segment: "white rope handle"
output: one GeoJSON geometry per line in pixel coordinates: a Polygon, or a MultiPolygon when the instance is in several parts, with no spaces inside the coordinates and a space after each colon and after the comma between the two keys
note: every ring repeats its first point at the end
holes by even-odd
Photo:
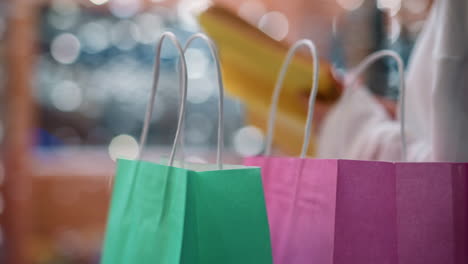
{"type": "MultiPolygon", "coordinates": [[[[204,34],[200,33],[196,33],[191,36],[187,41],[184,47],[184,53],[195,39],[199,39],[203,40],[208,46],[211,54],[214,60],[216,67],[216,76],[218,84],[219,91],[218,104],[218,127],[217,136],[218,140],[217,145],[217,156],[216,160],[218,169],[222,170],[223,155],[224,145],[224,88],[220,63],[218,52],[216,46],[212,40],[204,34]]],[[[180,141],[180,149],[184,149],[184,143],[183,136],[181,136],[180,141]]],[[[183,133],[183,129],[184,125],[182,125],[181,133],[183,133]]]]}
{"type": "Polygon", "coordinates": [[[176,145],[179,140],[180,136],[180,131],[183,124],[187,93],[187,68],[183,49],[176,37],[172,32],[164,32],[160,37],[156,48],[155,61],[153,81],[152,88],[150,96],[150,100],[147,106],[142,132],[140,139],[140,144],[139,152],[137,158],[140,159],[146,142],[149,127],[154,106],[155,97],[158,85],[160,72],[160,59],[163,42],[167,37],[175,45],[178,51],[180,57],[181,62],[181,69],[182,73],[181,76],[182,98],[181,103],[179,107],[179,113],[177,129],[174,140],[173,145],[170,156],[169,163],[169,167],[173,164],[175,155],[176,145]]]}
{"type": "Polygon", "coordinates": [[[400,128],[401,138],[402,156],[404,161],[406,161],[407,155],[407,145],[405,125],[405,90],[404,65],[402,58],[399,54],[391,50],[382,50],[371,54],[364,59],[361,63],[354,68],[350,74],[351,78],[347,79],[346,84],[348,88],[345,92],[344,96],[349,96],[352,91],[353,87],[357,80],[359,75],[360,75],[371,65],[378,60],[384,57],[390,57],[396,60],[400,79],[400,119],[401,124],[400,128]]]}
{"type": "Polygon", "coordinates": [[[312,55],[313,69],[312,79],[313,77],[312,91],[309,97],[308,108],[308,112],[304,135],[304,140],[300,156],[302,158],[305,158],[310,141],[315,102],[318,89],[318,81],[319,65],[317,51],[315,44],[311,40],[303,39],[298,41],[290,48],[284,61],[278,78],[273,93],[269,116],[267,133],[265,155],[271,155],[272,141],[274,134],[274,122],[275,122],[279,98],[281,90],[287,71],[288,67],[296,52],[302,45],[308,47],[312,55]]]}

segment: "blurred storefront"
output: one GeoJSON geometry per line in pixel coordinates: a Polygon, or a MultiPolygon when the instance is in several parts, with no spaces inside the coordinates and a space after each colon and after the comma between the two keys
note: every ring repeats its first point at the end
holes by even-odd
{"type": "MultiPolygon", "coordinates": [[[[392,48],[407,58],[424,21],[431,1],[421,0],[335,0],[293,1],[271,0],[221,0],[212,2],[203,0],[58,0],[48,1],[17,0],[0,2],[0,250],[1,263],[98,263],[110,193],[109,180],[113,175],[115,159],[119,157],[135,158],[138,151],[138,139],[151,84],[154,59],[154,47],[159,35],[166,30],[173,31],[184,42],[192,33],[202,31],[196,16],[212,4],[220,5],[262,31],[272,39],[286,45],[301,38],[315,39],[322,58],[331,64],[336,75],[354,65],[370,52],[383,48],[392,48]]],[[[216,141],[217,113],[217,91],[213,59],[205,46],[196,44],[187,51],[189,78],[188,108],[185,132],[187,160],[199,162],[213,161],[216,141]]],[[[161,84],[148,142],[151,146],[145,155],[154,161],[166,155],[175,130],[179,95],[176,51],[168,45],[163,49],[161,84]]],[[[246,103],[238,98],[228,97],[225,104],[225,135],[228,161],[235,163],[242,157],[259,154],[263,149],[263,132],[246,118],[246,103]]],[[[373,89],[375,93],[392,98],[399,94],[392,83],[396,78],[391,66],[384,62],[377,70],[378,80],[369,79],[369,83],[387,80],[388,86],[373,89]]]]}

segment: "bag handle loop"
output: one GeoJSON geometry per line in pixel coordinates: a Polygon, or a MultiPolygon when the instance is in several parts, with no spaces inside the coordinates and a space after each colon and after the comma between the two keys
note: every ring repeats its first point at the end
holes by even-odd
{"type": "Polygon", "coordinates": [[[164,32],[160,37],[157,43],[156,49],[154,70],[152,87],[149,101],[147,105],[139,146],[140,146],[137,159],[140,159],[145,145],[154,106],[155,97],[159,81],[160,71],[160,61],[162,46],[165,39],[169,39],[176,47],[180,57],[181,65],[181,79],[180,81],[182,89],[182,99],[179,107],[179,111],[177,127],[171,152],[169,162],[169,166],[172,166],[175,157],[176,145],[180,138],[180,131],[183,124],[187,93],[187,67],[183,49],[176,37],[172,32],[164,32]]]}
{"type": "Polygon", "coordinates": [[[272,143],[274,132],[274,122],[275,122],[279,98],[281,90],[287,71],[288,67],[296,52],[302,45],[308,47],[312,55],[313,68],[312,79],[313,77],[312,91],[309,97],[307,119],[304,134],[304,140],[300,156],[301,158],[305,158],[310,141],[315,102],[318,89],[319,67],[319,63],[316,46],[311,40],[303,39],[296,42],[289,50],[281,68],[280,73],[275,85],[270,108],[266,140],[266,147],[264,155],[271,155],[272,143]]]}
{"type": "Polygon", "coordinates": [[[352,70],[350,74],[350,78],[345,81],[346,87],[349,87],[345,92],[344,96],[350,96],[350,94],[354,88],[352,88],[355,84],[359,76],[370,66],[378,60],[385,57],[391,57],[397,62],[397,66],[399,74],[400,98],[400,122],[401,144],[403,161],[407,161],[407,144],[405,124],[405,90],[404,65],[403,61],[400,55],[394,51],[390,50],[382,50],[373,53],[369,55],[359,64],[352,70]]]}
{"type": "MultiPolygon", "coordinates": [[[[217,147],[217,152],[216,161],[218,169],[222,171],[223,165],[224,137],[224,88],[220,63],[218,52],[216,46],[212,40],[204,34],[200,33],[196,33],[189,38],[185,44],[183,49],[184,53],[185,53],[192,43],[197,39],[201,39],[207,44],[214,61],[216,68],[216,76],[218,84],[219,93],[218,98],[218,119],[217,140],[218,138],[217,147]]],[[[184,140],[182,135],[180,138],[180,148],[183,152],[184,144],[184,140]]],[[[183,123],[180,133],[183,134],[184,125],[183,123]]]]}

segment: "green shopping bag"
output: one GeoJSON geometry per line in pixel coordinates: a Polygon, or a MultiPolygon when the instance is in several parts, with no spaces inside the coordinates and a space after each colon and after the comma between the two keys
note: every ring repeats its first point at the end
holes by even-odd
{"type": "MultiPolygon", "coordinates": [[[[182,169],[174,166],[175,149],[180,137],[183,123],[187,90],[186,75],[186,67],[182,49],[172,33],[164,33],[158,43],[156,57],[155,78],[139,146],[144,146],[157,85],[159,72],[159,57],[163,40],[167,37],[176,45],[181,55],[182,81],[182,102],[180,106],[178,127],[168,165],[152,163],[147,161],[118,159],[117,168],[101,263],[106,264],[174,264],[178,263],[203,264],[220,263],[253,264],[272,263],[269,230],[260,172],[260,168],[221,164],[222,144],[222,100],[220,100],[220,119],[218,133],[218,165],[185,164],[182,169]]],[[[187,47],[193,39],[203,37],[199,33],[189,40],[187,47]]],[[[217,54],[212,48],[212,54],[217,54]]]]}

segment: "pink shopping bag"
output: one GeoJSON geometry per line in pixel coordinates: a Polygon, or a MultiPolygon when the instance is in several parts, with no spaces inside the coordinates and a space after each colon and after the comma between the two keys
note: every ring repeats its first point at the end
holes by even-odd
{"type": "Polygon", "coordinates": [[[272,242],[273,256],[275,263],[293,263],[297,264],[308,263],[355,263],[364,264],[387,263],[392,264],[397,263],[397,239],[395,185],[395,168],[392,163],[344,160],[324,160],[304,158],[309,144],[314,102],[317,90],[318,67],[315,46],[311,41],[303,40],[293,45],[288,54],[281,70],[273,95],[267,138],[265,156],[247,158],[244,164],[262,167],[262,175],[272,242]],[[309,102],[309,111],[306,126],[304,144],[302,148],[301,158],[270,157],[273,127],[280,90],[290,60],[297,49],[304,45],[311,50],[314,60],[314,82],[309,102]]]}
{"type": "MultiPolygon", "coordinates": [[[[445,263],[459,264],[468,262],[468,196],[467,183],[468,179],[467,164],[443,163],[418,163],[308,159],[304,158],[308,144],[315,93],[313,92],[309,101],[309,115],[307,120],[304,144],[300,158],[269,157],[273,132],[273,124],[279,93],[287,64],[294,51],[301,44],[296,44],[291,50],[283,66],[273,98],[267,137],[266,156],[246,158],[245,165],[262,166],[262,175],[271,235],[274,262],[278,264],[284,263],[363,264],[386,263],[390,264],[445,263]]],[[[397,59],[400,73],[403,77],[403,66],[400,58],[394,52],[382,51],[370,56],[357,68],[356,76],[374,61],[384,56],[390,56],[397,59]]],[[[405,157],[406,141],[404,130],[404,104],[401,104],[402,122],[402,150],[405,157]]],[[[403,78],[400,83],[402,92],[401,100],[404,101],[404,85],[403,78]]],[[[307,44],[313,49],[313,44],[307,44]]]]}

